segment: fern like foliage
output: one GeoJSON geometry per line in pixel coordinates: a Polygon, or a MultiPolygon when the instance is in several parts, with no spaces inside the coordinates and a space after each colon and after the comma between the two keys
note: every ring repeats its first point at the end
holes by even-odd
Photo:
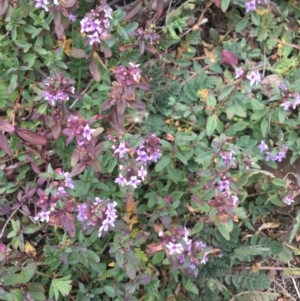
{"type": "Polygon", "coordinates": [[[229,301],[254,301],[252,300],[261,301],[273,301],[278,299],[279,295],[278,293],[260,292],[253,292],[248,291],[237,294],[229,301]]]}

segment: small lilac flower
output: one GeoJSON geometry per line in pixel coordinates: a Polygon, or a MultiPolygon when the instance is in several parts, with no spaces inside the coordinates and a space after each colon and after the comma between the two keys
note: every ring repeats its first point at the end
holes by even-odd
{"type": "Polygon", "coordinates": [[[290,205],[295,202],[294,201],[294,200],[290,198],[288,196],[284,198],[284,202],[286,205],[290,205]]]}
{"type": "Polygon", "coordinates": [[[134,188],[138,188],[136,187],[141,183],[141,179],[140,181],[136,176],[131,176],[130,181],[127,181],[127,185],[130,185],[134,187],[134,188]]]}
{"type": "Polygon", "coordinates": [[[289,101],[286,101],[279,106],[282,107],[283,107],[286,112],[292,105],[293,104],[289,101]]]}
{"type": "Polygon", "coordinates": [[[184,255],[181,255],[179,259],[179,263],[182,264],[184,263],[186,259],[184,255]]]}
{"type": "Polygon", "coordinates": [[[251,73],[247,75],[247,78],[250,82],[250,86],[254,86],[252,85],[259,83],[261,80],[261,76],[259,72],[253,71],[251,73]]]}
{"type": "Polygon", "coordinates": [[[141,181],[144,181],[146,176],[147,176],[147,170],[145,170],[143,164],[138,172],[138,176],[143,180],[141,181]]]}
{"type": "Polygon", "coordinates": [[[288,147],[284,146],[286,145],[282,145],[280,146],[279,147],[279,151],[277,157],[278,162],[282,162],[282,159],[286,157],[286,154],[288,150],[288,147]]]}
{"type": "Polygon", "coordinates": [[[194,265],[196,264],[192,263],[190,265],[190,269],[194,270],[196,266],[194,265]]]}
{"type": "Polygon", "coordinates": [[[48,0],[36,0],[35,3],[34,7],[35,6],[37,8],[42,8],[46,11],[50,11],[49,10],[47,6],[49,4],[48,0]]]}
{"type": "Polygon", "coordinates": [[[88,37],[90,40],[89,44],[92,45],[95,43],[101,43],[99,36],[97,32],[95,32],[91,35],[88,35],[88,37]]]}
{"type": "Polygon", "coordinates": [[[170,253],[170,255],[177,254],[181,254],[183,252],[183,248],[181,244],[180,243],[176,243],[168,242],[170,243],[165,246],[168,248],[168,249],[170,253]]]}
{"type": "Polygon", "coordinates": [[[65,178],[65,182],[64,186],[69,188],[74,189],[74,186],[71,178],[69,172],[60,172],[65,178]]]}
{"type": "Polygon", "coordinates": [[[119,147],[114,150],[114,154],[119,154],[119,158],[124,158],[124,156],[129,150],[127,147],[126,149],[125,142],[121,142],[119,146],[119,147]]]}
{"type": "Polygon", "coordinates": [[[256,5],[255,0],[251,0],[251,1],[245,3],[246,7],[246,13],[250,12],[251,10],[255,11],[256,9],[256,5]]]}
{"type": "Polygon", "coordinates": [[[138,158],[137,156],[136,161],[139,161],[146,162],[150,159],[149,158],[148,154],[144,151],[139,151],[138,154],[138,158]]]}
{"type": "Polygon", "coordinates": [[[45,222],[49,222],[50,216],[51,211],[45,211],[47,212],[40,211],[34,218],[35,221],[40,220],[42,222],[47,221],[45,222]]]}
{"type": "Polygon", "coordinates": [[[272,154],[271,152],[267,152],[266,154],[267,156],[266,157],[266,161],[276,161],[277,159],[277,155],[272,154]]]}
{"type": "Polygon", "coordinates": [[[83,204],[81,205],[77,205],[78,212],[77,219],[82,222],[86,220],[87,218],[86,213],[85,215],[85,211],[87,208],[87,204],[83,204]]]}
{"type": "Polygon", "coordinates": [[[83,137],[87,139],[89,141],[91,140],[91,136],[94,131],[95,131],[94,129],[90,129],[89,125],[87,123],[83,130],[83,137]]]}
{"type": "Polygon", "coordinates": [[[240,78],[244,73],[244,72],[243,68],[236,68],[235,71],[235,79],[240,78]]]}
{"type": "Polygon", "coordinates": [[[268,150],[268,145],[262,140],[258,146],[258,147],[260,151],[260,153],[264,153],[263,152],[268,150]]]}
{"type": "Polygon", "coordinates": [[[206,264],[208,262],[208,258],[207,253],[203,253],[203,257],[201,261],[201,264],[206,264]]]}
{"type": "Polygon", "coordinates": [[[151,159],[155,164],[158,160],[162,155],[160,152],[154,152],[151,157],[151,159]]]}
{"type": "Polygon", "coordinates": [[[77,16],[70,13],[68,16],[68,19],[73,22],[76,22],[77,16]]]}
{"type": "Polygon", "coordinates": [[[128,184],[126,179],[124,178],[122,174],[119,174],[119,177],[115,179],[115,183],[120,184],[118,185],[124,186],[128,184]]]}
{"type": "Polygon", "coordinates": [[[300,97],[299,93],[296,93],[293,104],[293,109],[297,109],[296,108],[300,103],[300,97]]]}
{"type": "Polygon", "coordinates": [[[279,89],[283,91],[286,91],[287,89],[287,88],[286,84],[282,83],[279,85],[279,89]]]}
{"type": "Polygon", "coordinates": [[[220,191],[224,191],[225,189],[225,191],[229,190],[229,186],[230,182],[227,180],[220,180],[219,183],[219,189],[220,191]]]}
{"type": "Polygon", "coordinates": [[[231,198],[233,207],[234,206],[236,206],[238,204],[239,200],[237,196],[236,195],[232,195],[231,198]]]}

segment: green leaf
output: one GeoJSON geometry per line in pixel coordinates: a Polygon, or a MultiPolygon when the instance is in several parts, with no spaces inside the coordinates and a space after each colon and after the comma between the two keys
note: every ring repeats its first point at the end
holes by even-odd
{"type": "Polygon", "coordinates": [[[164,158],[163,156],[161,160],[160,158],[160,161],[156,164],[155,169],[156,172],[160,172],[164,169],[169,165],[171,161],[170,157],[164,156],[164,158]]]}
{"type": "Polygon", "coordinates": [[[230,240],[230,235],[225,223],[222,223],[218,225],[218,229],[221,234],[226,240],[230,240]]]}
{"type": "Polygon", "coordinates": [[[212,115],[208,117],[206,125],[206,133],[208,137],[209,135],[209,137],[213,134],[216,129],[218,123],[217,118],[217,116],[216,115],[212,115]]]}
{"type": "Polygon", "coordinates": [[[128,35],[134,31],[138,28],[139,24],[138,22],[133,22],[131,23],[126,25],[124,28],[128,35]]]}
{"type": "Polygon", "coordinates": [[[221,10],[224,12],[226,12],[229,6],[230,2],[230,0],[222,0],[221,3],[221,10]]]}
{"type": "Polygon", "coordinates": [[[244,18],[237,23],[236,26],[235,31],[238,33],[242,31],[244,29],[249,26],[249,23],[248,18],[244,17],[246,18],[244,18]]]}
{"type": "Polygon", "coordinates": [[[174,183],[178,183],[181,179],[181,171],[177,169],[176,169],[172,166],[168,166],[167,171],[170,178],[174,183]]]}
{"type": "Polygon", "coordinates": [[[276,185],[274,186],[282,187],[286,187],[286,185],[287,185],[285,180],[277,178],[272,180],[272,184],[276,185]]]}
{"type": "Polygon", "coordinates": [[[125,269],[129,278],[132,280],[134,280],[136,276],[137,270],[137,268],[132,261],[127,261],[127,263],[125,265],[125,269]]]}
{"type": "Polygon", "coordinates": [[[104,289],[104,291],[108,296],[112,298],[116,297],[116,292],[114,288],[110,286],[104,286],[103,291],[104,289]]]}
{"type": "Polygon", "coordinates": [[[54,297],[56,301],[57,300],[59,299],[59,294],[60,294],[65,297],[70,293],[72,287],[71,284],[72,281],[70,280],[71,276],[70,275],[60,278],[52,279],[52,281],[50,287],[49,297],[52,298],[54,297]]]}
{"type": "Polygon", "coordinates": [[[262,136],[265,137],[268,131],[269,126],[269,122],[264,118],[261,123],[261,126],[262,136]]]}
{"type": "Polygon", "coordinates": [[[260,25],[260,18],[256,11],[251,10],[251,13],[250,13],[252,21],[256,26],[260,25]]]}
{"type": "Polygon", "coordinates": [[[232,86],[229,86],[222,90],[222,91],[218,97],[218,100],[221,101],[223,100],[232,93],[232,91],[236,89],[236,86],[234,85],[230,85],[232,86]]]}
{"type": "Polygon", "coordinates": [[[178,153],[175,153],[176,158],[177,158],[185,165],[189,164],[188,163],[186,159],[182,154],[177,152],[178,153]]]}
{"type": "Polygon", "coordinates": [[[191,292],[195,294],[195,295],[199,295],[199,291],[197,287],[191,280],[191,279],[188,278],[186,282],[185,282],[183,286],[184,286],[185,289],[189,292],[191,292]]]}
{"type": "Polygon", "coordinates": [[[158,251],[160,252],[156,252],[153,257],[152,260],[152,264],[156,265],[157,264],[163,261],[164,257],[165,257],[165,253],[162,251],[158,251]]]}
{"type": "Polygon", "coordinates": [[[25,283],[24,284],[30,281],[30,279],[34,276],[36,272],[37,264],[36,262],[30,262],[32,263],[28,263],[27,265],[21,273],[20,273],[23,277],[23,279],[21,283],[25,283]]]}

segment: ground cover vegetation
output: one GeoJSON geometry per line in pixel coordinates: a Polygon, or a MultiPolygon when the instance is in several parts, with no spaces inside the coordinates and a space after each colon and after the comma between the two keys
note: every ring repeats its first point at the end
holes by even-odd
{"type": "Polygon", "coordinates": [[[300,151],[299,124],[300,84],[299,35],[300,5],[298,1],[240,0],[117,1],[73,0],[1,0],[0,6],[0,299],[9,301],[54,300],[137,300],[270,301],[299,300],[299,235],[300,151]]]}

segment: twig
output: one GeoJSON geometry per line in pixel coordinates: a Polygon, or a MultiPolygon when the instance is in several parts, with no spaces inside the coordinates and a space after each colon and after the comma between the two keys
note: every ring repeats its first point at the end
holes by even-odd
{"type": "Polygon", "coordinates": [[[5,223],[1,231],[0,235],[0,239],[1,239],[8,224],[12,218],[13,216],[21,206],[20,204],[12,213],[5,223]]]}
{"type": "MultiPolygon", "coordinates": [[[[296,283],[293,277],[292,276],[290,277],[294,285],[294,287],[296,291],[300,301],[300,294],[296,283]]],[[[288,265],[290,269],[290,264],[288,261],[288,265]]]]}

